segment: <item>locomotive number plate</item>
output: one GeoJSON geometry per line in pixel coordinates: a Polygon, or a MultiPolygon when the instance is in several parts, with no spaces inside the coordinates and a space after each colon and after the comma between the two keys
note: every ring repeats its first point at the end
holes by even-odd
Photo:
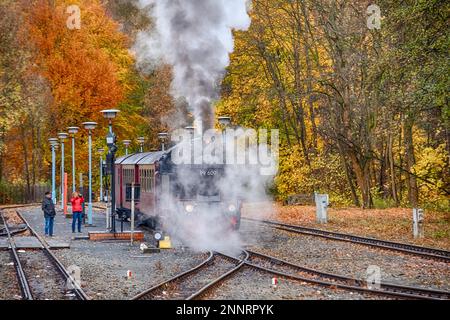
{"type": "Polygon", "coordinates": [[[217,169],[210,169],[206,170],[200,170],[200,175],[203,176],[213,176],[217,175],[218,171],[217,169]]]}

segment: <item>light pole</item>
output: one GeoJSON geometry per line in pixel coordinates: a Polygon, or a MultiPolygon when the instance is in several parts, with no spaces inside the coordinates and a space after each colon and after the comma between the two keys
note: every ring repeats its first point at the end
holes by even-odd
{"type": "Polygon", "coordinates": [[[219,116],[218,118],[219,124],[223,127],[222,134],[223,152],[223,162],[225,165],[226,161],[226,131],[227,127],[231,124],[231,117],[229,116],[219,116]]]}
{"type": "Polygon", "coordinates": [[[56,156],[55,151],[56,147],[58,144],[58,139],[56,138],[49,138],[48,140],[50,143],[52,155],[52,201],[55,205],[56,203],[56,156]]]}
{"type": "Polygon", "coordinates": [[[122,141],[124,146],[125,146],[125,155],[128,155],[128,148],[131,143],[131,140],[124,140],[122,141]]]}
{"type": "Polygon", "coordinates": [[[104,151],[104,149],[102,148],[100,148],[97,150],[100,155],[99,169],[100,177],[100,201],[103,202],[103,160],[102,155],[104,151]]]}
{"type": "Polygon", "coordinates": [[[61,208],[64,208],[64,203],[66,195],[64,193],[64,175],[65,171],[64,164],[64,142],[66,138],[67,140],[68,134],[64,132],[61,132],[57,134],[57,135],[61,142],[61,174],[60,179],[61,191],[60,189],[61,195],[61,208]]]}
{"type": "Polygon", "coordinates": [[[140,151],[142,154],[143,150],[143,145],[145,141],[145,138],[143,137],[138,137],[137,140],[139,142],[140,146],[140,151]]]}
{"type": "Polygon", "coordinates": [[[92,130],[97,126],[97,122],[84,122],[83,125],[86,130],[88,130],[89,146],[88,145],[89,153],[89,160],[88,158],[89,166],[89,171],[88,178],[89,182],[88,193],[89,191],[88,198],[88,225],[92,225],[92,130]]]}
{"type": "Polygon", "coordinates": [[[79,131],[79,127],[73,126],[75,127],[69,127],[67,128],[69,133],[72,137],[72,192],[75,192],[76,190],[76,179],[75,160],[75,134],[79,131]]]}
{"type": "Polygon", "coordinates": [[[193,126],[188,126],[184,129],[188,132],[189,136],[190,160],[190,164],[193,164],[193,160],[195,157],[195,155],[193,153],[193,140],[195,131],[195,127],[193,126]]]}
{"type": "Polygon", "coordinates": [[[110,185],[111,191],[111,196],[110,194],[111,202],[111,231],[116,234],[115,219],[115,170],[114,166],[115,162],[115,153],[117,150],[116,141],[116,137],[113,131],[112,126],[112,120],[116,117],[119,110],[115,109],[108,109],[101,111],[104,117],[108,119],[109,125],[109,130],[106,139],[107,144],[109,151],[107,156],[107,160],[109,169],[108,170],[111,175],[110,185]]]}

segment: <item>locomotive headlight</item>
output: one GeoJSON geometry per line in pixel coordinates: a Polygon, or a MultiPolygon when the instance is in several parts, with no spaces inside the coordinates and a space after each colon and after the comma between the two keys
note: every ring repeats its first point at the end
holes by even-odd
{"type": "Polygon", "coordinates": [[[192,204],[189,204],[185,205],[185,208],[186,212],[190,213],[194,211],[194,206],[192,204]]]}
{"type": "Polygon", "coordinates": [[[232,212],[236,211],[236,206],[234,204],[230,204],[228,207],[228,209],[231,213],[232,212]]]}
{"type": "Polygon", "coordinates": [[[162,233],[161,232],[157,232],[154,234],[154,238],[159,241],[160,240],[162,239],[162,233]]]}

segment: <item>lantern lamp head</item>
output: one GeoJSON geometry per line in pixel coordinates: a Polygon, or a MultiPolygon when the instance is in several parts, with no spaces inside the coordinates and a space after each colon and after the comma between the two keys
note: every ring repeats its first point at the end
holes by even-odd
{"type": "Polygon", "coordinates": [[[75,134],[79,131],[79,127],[74,126],[72,127],[68,127],[67,129],[69,133],[70,134],[75,134]]]}
{"type": "Polygon", "coordinates": [[[120,111],[121,110],[115,109],[107,109],[100,111],[103,115],[105,119],[106,118],[110,120],[115,118],[120,111]]]}
{"type": "Polygon", "coordinates": [[[168,137],[168,133],[164,132],[160,132],[162,133],[158,133],[158,139],[161,141],[166,141],[166,140],[168,137]]]}
{"type": "Polygon", "coordinates": [[[97,124],[96,122],[84,122],[83,125],[86,130],[92,130],[96,128],[97,124]]]}
{"type": "Polygon", "coordinates": [[[50,144],[50,145],[54,147],[54,146],[58,145],[58,139],[56,138],[49,138],[48,140],[50,144]]]}
{"type": "Polygon", "coordinates": [[[222,125],[226,127],[230,125],[231,123],[231,117],[229,116],[219,116],[218,119],[219,123],[222,125]]]}
{"type": "Polygon", "coordinates": [[[143,144],[145,141],[145,137],[138,137],[137,140],[140,144],[143,144]]]}
{"type": "Polygon", "coordinates": [[[68,134],[65,132],[61,132],[57,134],[58,138],[63,141],[68,138],[68,134]]]}

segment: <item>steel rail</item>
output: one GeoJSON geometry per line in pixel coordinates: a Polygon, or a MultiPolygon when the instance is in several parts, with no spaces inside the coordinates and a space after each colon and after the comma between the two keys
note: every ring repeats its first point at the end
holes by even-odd
{"type": "Polygon", "coordinates": [[[22,294],[22,298],[26,300],[33,300],[33,296],[31,292],[29,284],[21,263],[19,257],[17,253],[16,246],[13,237],[12,237],[7,223],[4,218],[3,214],[0,210],[0,215],[5,227],[10,245],[11,253],[16,272],[19,283],[20,289],[22,294]]]}
{"type": "Polygon", "coordinates": [[[384,295],[404,298],[413,299],[442,300],[450,300],[450,292],[432,289],[428,289],[419,287],[405,286],[398,285],[387,283],[380,283],[379,289],[367,289],[366,282],[362,280],[324,272],[302,266],[271,256],[250,250],[247,250],[251,256],[255,256],[262,259],[268,260],[276,264],[288,266],[297,270],[320,278],[339,282],[332,282],[308,278],[294,275],[273,269],[260,266],[251,262],[247,262],[246,264],[253,267],[265,269],[267,271],[291,278],[304,281],[337,288],[348,289],[376,295],[384,295]]]}
{"type": "Polygon", "coordinates": [[[242,259],[235,258],[224,254],[222,253],[216,252],[216,255],[217,254],[228,259],[231,259],[238,263],[236,266],[224,274],[209,283],[187,298],[186,300],[192,300],[197,299],[204,295],[209,291],[220,283],[224,281],[241,269],[245,264],[247,260],[249,257],[249,253],[245,250],[243,250],[245,257],[242,259]]]}
{"type": "Polygon", "coordinates": [[[131,300],[148,300],[148,298],[151,298],[152,293],[158,290],[163,288],[170,283],[174,282],[175,281],[180,280],[193,274],[202,269],[210,263],[213,259],[214,255],[212,251],[210,251],[208,257],[206,259],[196,266],[188,270],[176,275],[171,278],[160,283],[142,292],[131,298],[131,300]]]}
{"type": "Polygon", "coordinates": [[[70,282],[71,285],[76,296],[79,300],[89,300],[89,298],[82,288],[79,285],[72,277],[59,260],[51,251],[47,244],[42,238],[31,226],[28,222],[22,215],[21,213],[16,210],[17,215],[20,217],[27,226],[32,234],[35,236],[42,245],[45,253],[47,255],[58,271],[62,276],[66,282],[70,282]]]}
{"type": "Polygon", "coordinates": [[[438,260],[446,262],[450,262],[450,251],[433,248],[414,245],[410,244],[372,238],[343,233],[335,232],[289,224],[268,220],[259,220],[251,218],[242,218],[242,219],[258,223],[270,225],[277,229],[306,235],[322,237],[328,239],[356,243],[389,250],[416,255],[426,258],[438,260]]]}

